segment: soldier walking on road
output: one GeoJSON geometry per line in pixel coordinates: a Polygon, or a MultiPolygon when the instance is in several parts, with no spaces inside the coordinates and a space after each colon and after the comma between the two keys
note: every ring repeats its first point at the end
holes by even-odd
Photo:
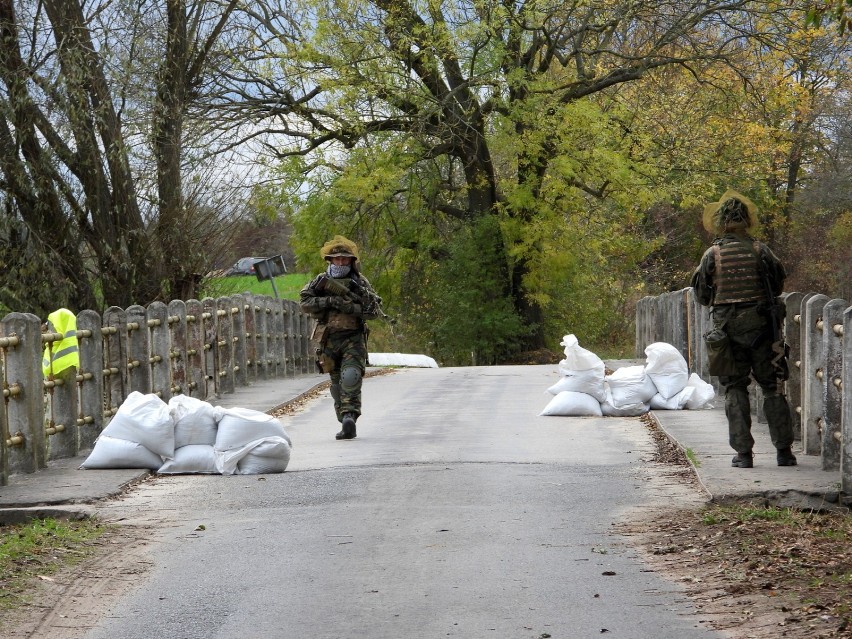
{"type": "Polygon", "coordinates": [[[334,401],[335,411],[342,428],[336,435],[336,440],[356,438],[356,422],[361,413],[361,386],[367,363],[367,321],[381,315],[381,300],[358,268],[358,250],[355,243],[340,235],[336,236],[322,247],[321,254],[328,264],[326,271],[318,275],[300,291],[301,309],[311,315],[317,322],[312,338],[317,344],[317,365],[321,372],[329,373],[331,381],[330,391],[334,401]]]}
{"type": "Polygon", "coordinates": [[[704,227],[718,236],[703,256],[692,278],[691,285],[700,304],[710,306],[714,330],[705,336],[712,374],[717,374],[725,392],[725,406],[730,444],[737,454],[732,461],[732,467],[753,468],[753,440],[751,432],[751,416],[748,389],[751,375],[764,391],[764,409],[779,466],[794,466],[798,462],[791,449],[793,438],[792,418],[782,385],[787,376],[786,347],[780,334],[784,306],[778,302],[786,275],[784,267],[768,246],[748,235],[748,230],[756,225],[756,206],[747,198],[729,189],[719,201],[705,206],[704,227]]]}

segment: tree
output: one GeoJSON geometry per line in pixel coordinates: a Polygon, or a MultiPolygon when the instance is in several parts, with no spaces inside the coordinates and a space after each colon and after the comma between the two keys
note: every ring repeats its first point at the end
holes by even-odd
{"type": "MultiPolygon", "coordinates": [[[[432,176],[427,214],[437,229],[449,220],[463,226],[490,218],[495,261],[487,267],[502,280],[503,293],[530,332],[523,340],[527,348],[544,345],[546,293],[535,287],[548,252],[544,240],[565,210],[572,219],[589,210],[601,210],[609,228],[618,227],[617,215],[633,215],[632,207],[622,205],[633,186],[628,150],[615,146],[598,155],[592,143],[584,153],[572,153],[573,140],[582,133],[571,118],[584,113],[574,105],[601,103],[598,112],[606,119],[607,95],[620,85],[640,80],[653,70],[670,66],[689,67],[703,60],[724,58],[736,52],[746,34],[748,11],[763,7],[755,2],[582,2],[532,1],[517,3],[490,1],[416,2],[383,0],[356,2],[292,2],[288,24],[273,20],[275,14],[257,15],[264,28],[235,53],[235,65],[223,79],[218,102],[237,118],[250,111],[267,132],[285,135],[293,142],[274,148],[280,157],[305,156],[305,169],[347,165],[352,154],[375,148],[375,143],[394,144],[409,176],[432,176]],[[258,59],[249,53],[273,42],[281,45],[278,72],[241,61],[258,59]],[[616,180],[607,170],[621,164],[616,180]]],[[[431,251],[417,238],[405,236],[405,250],[431,251]]],[[[419,198],[409,190],[399,196],[399,183],[384,191],[409,202],[419,198]]]]}
{"type": "Polygon", "coordinates": [[[211,258],[209,251],[230,228],[223,216],[236,209],[223,194],[209,178],[210,164],[206,159],[223,149],[194,118],[192,108],[204,83],[207,63],[237,3],[167,1],[164,6],[152,2],[132,5],[122,2],[93,5],[86,14],[79,0],[50,0],[35,4],[2,0],[0,11],[0,138],[4,227],[9,235],[28,242],[27,248],[0,241],[3,262],[14,263],[16,274],[24,273],[23,255],[38,262],[34,278],[8,278],[2,288],[28,310],[39,313],[63,305],[78,309],[189,296],[211,258]]]}

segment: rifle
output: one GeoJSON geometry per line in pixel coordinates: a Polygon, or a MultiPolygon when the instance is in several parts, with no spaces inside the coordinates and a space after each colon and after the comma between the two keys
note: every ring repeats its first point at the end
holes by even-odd
{"type": "Polygon", "coordinates": [[[765,262],[764,257],[760,255],[755,245],[755,249],[760,267],[760,272],[766,293],[768,305],[766,313],[770,325],[771,347],[773,355],[771,363],[776,372],[776,377],[781,381],[786,381],[789,377],[788,357],[790,349],[784,338],[782,327],[783,322],[786,316],[786,306],[779,302],[773,291],[769,276],[769,270],[765,262]]]}
{"type": "Polygon", "coordinates": [[[376,314],[383,319],[387,321],[392,325],[395,324],[395,320],[387,315],[383,310],[381,305],[382,301],[380,297],[373,291],[365,287],[355,279],[349,279],[354,290],[339,282],[322,274],[315,288],[320,292],[327,292],[333,295],[343,297],[349,301],[361,305],[364,312],[368,314],[376,314]]]}

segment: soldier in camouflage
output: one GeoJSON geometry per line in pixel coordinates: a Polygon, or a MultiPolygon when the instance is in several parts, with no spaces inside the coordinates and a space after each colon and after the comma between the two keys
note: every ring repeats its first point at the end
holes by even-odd
{"type": "Polygon", "coordinates": [[[330,375],[331,383],[330,391],[334,401],[335,411],[342,428],[336,435],[336,440],[356,438],[356,422],[361,413],[361,388],[368,357],[366,341],[368,331],[365,321],[381,316],[381,300],[358,268],[358,250],[356,244],[339,234],[322,247],[321,254],[328,264],[326,271],[318,275],[300,291],[300,307],[317,321],[312,338],[316,345],[318,368],[330,375]]]}
{"type": "Polygon", "coordinates": [[[718,376],[725,392],[725,407],[729,428],[729,441],[736,454],[732,461],[732,467],[753,468],[753,440],[751,432],[751,416],[748,389],[751,375],[761,387],[764,395],[764,408],[778,466],[794,466],[798,462],[791,449],[793,442],[792,416],[783,389],[786,367],[785,352],[777,353],[778,316],[771,313],[779,309],[776,297],[781,294],[786,274],[783,266],[767,245],[748,236],[748,230],[756,225],[756,207],[749,199],[730,189],[716,202],[705,207],[704,226],[718,237],[704,254],[690,282],[701,305],[710,306],[714,329],[725,333],[730,347],[725,364],[728,373],[718,376]]]}

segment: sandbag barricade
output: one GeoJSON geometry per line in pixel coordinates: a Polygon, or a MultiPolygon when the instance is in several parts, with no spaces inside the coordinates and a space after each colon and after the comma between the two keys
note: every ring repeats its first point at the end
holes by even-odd
{"type": "Polygon", "coordinates": [[[704,382],[696,373],[689,375],[687,362],[675,347],[663,342],[654,343],[645,348],[646,364],[621,367],[606,376],[604,362],[593,353],[582,348],[574,335],[566,335],[561,342],[566,356],[558,365],[560,379],[545,391],[554,396],[539,415],[544,416],[639,416],[651,410],[696,410],[712,408],[715,392],[711,384],[704,382]]]}
{"type": "Polygon", "coordinates": [[[244,408],[221,408],[204,401],[182,395],[173,396],[166,405],[157,395],[134,392],[128,396],[96,441],[92,451],[80,467],[84,469],[141,468],[164,474],[263,474],[285,472],[290,459],[292,443],[281,422],[267,413],[244,408]]]}

